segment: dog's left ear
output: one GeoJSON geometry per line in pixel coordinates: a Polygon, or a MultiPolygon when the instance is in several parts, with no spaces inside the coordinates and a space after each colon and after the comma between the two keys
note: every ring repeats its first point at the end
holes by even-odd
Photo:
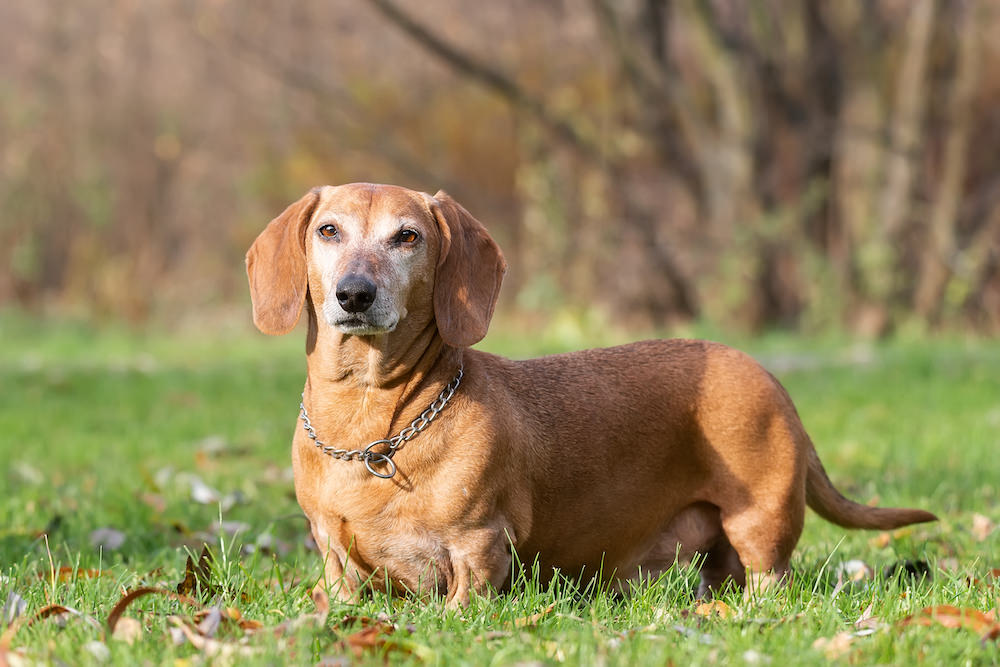
{"type": "Polygon", "coordinates": [[[307,291],[307,276],[305,250],[305,229],[319,201],[320,188],[314,188],[270,222],[253,243],[246,255],[246,264],[252,301],[254,323],[264,333],[272,335],[285,334],[295,326],[300,316],[307,291]]]}
{"type": "Polygon", "coordinates": [[[481,340],[486,334],[498,297],[506,266],[502,252],[483,225],[464,208],[443,191],[439,191],[428,203],[440,229],[441,246],[434,286],[434,314],[439,331],[446,343],[455,347],[468,347],[481,340]]]}

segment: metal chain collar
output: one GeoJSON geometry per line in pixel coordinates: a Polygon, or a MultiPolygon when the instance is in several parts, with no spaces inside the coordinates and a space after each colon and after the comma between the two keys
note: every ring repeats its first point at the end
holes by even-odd
{"type": "Polygon", "coordinates": [[[320,441],[314,427],[312,426],[304,404],[304,393],[300,405],[300,418],[308,436],[322,452],[336,459],[362,461],[370,474],[385,479],[393,477],[396,472],[396,466],[392,459],[397,450],[405,443],[411,440],[428,426],[446,406],[458,388],[464,375],[464,366],[460,366],[458,373],[452,381],[445,387],[434,401],[408,426],[390,438],[375,440],[362,449],[337,449],[320,441]],[[375,469],[376,465],[380,466],[384,465],[388,468],[387,472],[380,472],[375,469]],[[386,451],[379,452],[372,449],[381,445],[387,445],[386,451]]]}

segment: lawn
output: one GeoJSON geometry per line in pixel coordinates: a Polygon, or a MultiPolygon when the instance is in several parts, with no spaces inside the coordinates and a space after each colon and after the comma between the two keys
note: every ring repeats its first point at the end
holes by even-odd
{"type": "MultiPolygon", "coordinates": [[[[785,382],[835,484],[853,499],[930,509],[942,518],[938,523],[887,533],[849,532],[827,524],[810,512],[794,561],[792,585],[750,601],[731,594],[708,606],[691,599],[696,572],[682,567],[624,598],[561,580],[542,588],[527,575],[508,595],[475,601],[461,613],[446,612],[441,602],[374,596],[358,606],[335,606],[326,618],[315,617],[307,591],[320,575],[319,556],[306,544],[306,526],[294,499],[288,451],[304,372],[302,337],[268,338],[240,329],[224,333],[151,335],[38,322],[0,313],[0,587],[0,663],[130,664],[281,663],[550,664],[811,664],[833,659],[860,664],[986,664],[1000,662],[998,611],[1000,598],[1000,404],[1000,342],[957,340],[867,344],[780,336],[739,342],[785,382]],[[144,587],[157,589],[114,611],[125,593],[144,587]]],[[[482,348],[521,357],[622,338],[558,330],[548,336],[488,336],[482,348]]]]}

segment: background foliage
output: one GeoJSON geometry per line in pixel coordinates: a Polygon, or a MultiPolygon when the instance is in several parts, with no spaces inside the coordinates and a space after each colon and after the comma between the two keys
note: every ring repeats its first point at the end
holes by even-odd
{"type": "Polygon", "coordinates": [[[0,302],[144,322],[245,306],[241,256],[265,222],[312,185],[366,180],[393,182],[424,190],[447,189],[490,226],[511,260],[504,305],[526,313],[591,308],[627,323],[660,325],[697,318],[744,329],[840,327],[875,336],[901,327],[1000,329],[1000,43],[987,37],[1000,29],[1000,6],[986,0],[838,2],[811,0],[518,0],[470,5],[452,0],[333,0],[287,3],[175,0],[161,2],[41,0],[0,5],[0,302]]]}

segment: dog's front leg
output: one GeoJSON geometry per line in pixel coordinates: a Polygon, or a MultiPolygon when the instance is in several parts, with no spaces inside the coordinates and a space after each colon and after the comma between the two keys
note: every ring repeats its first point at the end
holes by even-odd
{"type": "Polygon", "coordinates": [[[512,560],[509,530],[489,528],[471,532],[463,536],[460,544],[452,546],[449,551],[452,567],[452,578],[449,584],[445,607],[451,609],[468,607],[473,591],[476,595],[488,596],[503,586],[509,576],[512,560]]]}
{"type": "Polygon", "coordinates": [[[329,597],[331,592],[339,602],[350,602],[355,592],[348,584],[348,578],[344,576],[344,566],[339,555],[336,550],[332,548],[329,535],[314,522],[312,528],[314,539],[323,557],[324,563],[324,573],[322,578],[314,587],[311,594],[313,600],[318,611],[325,613],[329,610],[329,597]]]}

